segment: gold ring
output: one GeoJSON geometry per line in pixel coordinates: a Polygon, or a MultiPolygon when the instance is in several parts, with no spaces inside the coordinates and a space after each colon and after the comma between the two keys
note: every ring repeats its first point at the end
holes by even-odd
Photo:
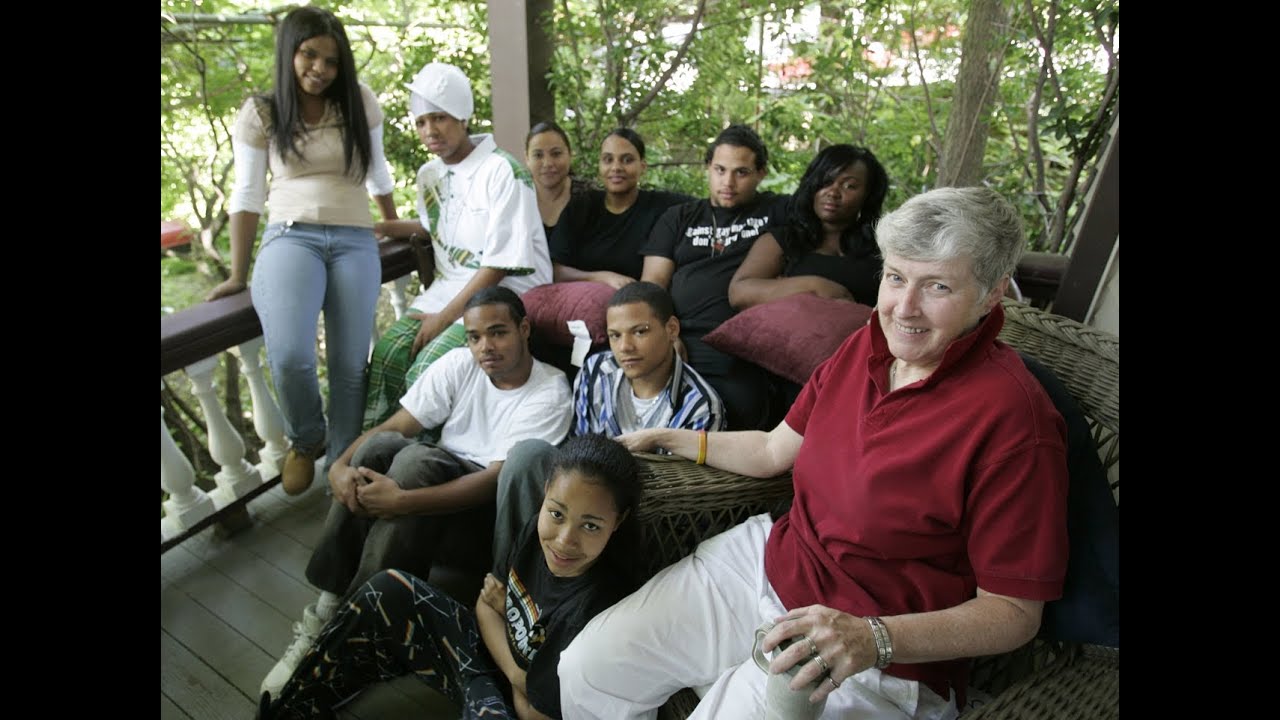
{"type": "Polygon", "coordinates": [[[815,656],[819,655],[819,651],[814,640],[810,637],[806,635],[802,635],[808,643],[811,655],[815,656]]]}
{"type": "Polygon", "coordinates": [[[822,657],[821,655],[815,655],[814,660],[818,663],[824,674],[830,673],[830,669],[827,663],[822,657]]]}
{"type": "Polygon", "coordinates": [[[838,690],[840,686],[840,683],[837,683],[829,674],[826,678],[833,688],[838,690]]]}

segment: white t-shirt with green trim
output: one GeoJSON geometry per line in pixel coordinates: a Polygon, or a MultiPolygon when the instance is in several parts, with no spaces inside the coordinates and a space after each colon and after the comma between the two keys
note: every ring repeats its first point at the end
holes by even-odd
{"type": "Polygon", "coordinates": [[[481,267],[505,269],[509,273],[499,284],[521,294],[536,286],[552,282],[552,265],[530,174],[517,159],[497,147],[491,134],[470,136],[475,149],[459,163],[447,165],[438,157],[420,167],[417,180],[417,210],[421,223],[431,232],[436,272],[430,286],[412,302],[414,311],[437,313],[459,293],[481,267]]]}

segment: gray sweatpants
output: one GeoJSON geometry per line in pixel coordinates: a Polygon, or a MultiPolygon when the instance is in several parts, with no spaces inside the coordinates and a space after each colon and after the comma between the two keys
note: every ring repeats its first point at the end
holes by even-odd
{"type": "Polygon", "coordinates": [[[500,577],[507,566],[508,556],[525,524],[540,511],[545,487],[551,476],[551,467],[555,446],[541,440],[529,439],[519,442],[511,448],[499,473],[496,503],[496,515],[493,537],[493,572],[500,577]]]}
{"type": "MultiPolygon", "coordinates": [[[[322,590],[343,596],[362,585],[381,569],[400,569],[422,578],[428,578],[432,564],[442,553],[442,545],[451,552],[466,553],[469,557],[449,557],[450,564],[488,566],[494,507],[485,505],[449,515],[411,515],[382,519],[354,515],[345,505],[335,500],[330,507],[321,538],[306,569],[307,580],[322,590]]],[[[476,463],[460,458],[435,444],[407,438],[395,432],[382,432],[369,437],[352,457],[351,465],[368,467],[393,479],[401,488],[410,489],[439,485],[481,469],[476,463]]]]}

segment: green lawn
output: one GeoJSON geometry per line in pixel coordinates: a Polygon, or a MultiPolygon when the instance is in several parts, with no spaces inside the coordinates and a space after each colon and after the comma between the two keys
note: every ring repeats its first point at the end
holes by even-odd
{"type": "Polygon", "coordinates": [[[161,312],[163,316],[202,302],[204,296],[215,284],[212,279],[199,273],[194,263],[184,257],[161,257],[161,312]]]}

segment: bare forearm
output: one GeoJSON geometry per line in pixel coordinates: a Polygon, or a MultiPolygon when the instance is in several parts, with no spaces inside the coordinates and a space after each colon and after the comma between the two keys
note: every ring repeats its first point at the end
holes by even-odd
{"type": "Polygon", "coordinates": [[[729,302],[735,309],[740,310],[792,295],[811,291],[804,277],[779,277],[777,278],[751,278],[736,280],[729,286],[729,302]]]}
{"type": "Polygon", "coordinates": [[[240,283],[246,283],[250,258],[260,219],[260,214],[242,211],[230,214],[231,274],[230,279],[240,283]]]}
{"type": "Polygon", "coordinates": [[[553,278],[554,282],[592,281],[592,273],[569,266],[557,263],[553,263],[553,278]]]}
{"type": "Polygon", "coordinates": [[[511,653],[506,635],[507,629],[506,621],[495,609],[481,601],[476,605],[477,622],[484,642],[492,659],[507,678],[513,687],[523,694],[527,692],[526,687],[527,673],[519,667],[511,653]]]}
{"type": "Polygon", "coordinates": [[[375,223],[375,231],[382,236],[398,239],[407,238],[414,234],[426,236],[427,232],[419,220],[410,219],[393,219],[375,223]]]}
{"type": "MultiPolygon", "coordinates": [[[[803,665],[794,678],[802,684],[821,679],[821,673],[828,669],[836,684],[876,665],[883,649],[890,651],[889,662],[907,664],[936,662],[996,654],[1014,649],[1034,638],[1044,603],[988,593],[979,588],[977,597],[957,606],[940,611],[880,617],[888,645],[883,648],[877,643],[877,630],[867,618],[856,616],[822,605],[794,608],[779,620],[761,647],[766,653],[787,637],[808,637],[814,652],[824,658],[826,665],[820,668],[798,652],[798,643],[774,658],[771,670],[780,672],[798,663],[803,665]]],[[[819,700],[830,693],[833,685],[829,683],[820,686],[815,695],[819,700]]]]}
{"type": "Polygon", "coordinates": [[[894,662],[921,663],[998,654],[1018,648],[1033,638],[1039,628],[1043,603],[1036,601],[1021,600],[979,592],[979,596],[957,606],[939,611],[883,618],[893,646],[894,662]]]}
{"type": "Polygon", "coordinates": [[[637,280],[633,277],[610,271],[595,271],[589,272],[566,266],[555,264],[553,271],[554,282],[585,281],[604,284],[617,290],[637,280]]]}
{"type": "Polygon", "coordinates": [[[707,456],[706,463],[715,467],[751,477],[774,477],[790,469],[794,463],[795,450],[788,451],[775,443],[775,432],[751,431],[707,433],[707,456]]]}
{"type": "Polygon", "coordinates": [[[428,487],[411,489],[404,492],[401,504],[402,514],[432,515],[453,513],[475,507],[488,502],[493,502],[496,494],[498,472],[502,463],[493,463],[488,467],[441,484],[428,487]]]}
{"type": "Polygon", "coordinates": [[[398,213],[394,203],[393,193],[382,195],[374,196],[375,203],[378,207],[383,221],[392,221],[398,219],[398,213]]]}
{"type": "Polygon", "coordinates": [[[641,281],[651,282],[669,290],[675,269],[675,264],[673,260],[659,256],[645,256],[642,268],[641,281]]]}
{"type": "MultiPolygon", "coordinates": [[[[783,453],[771,443],[771,434],[760,431],[736,431],[732,432],[712,432],[706,434],[707,449],[706,464],[721,469],[752,477],[773,477],[790,468],[794,458],[783,453]]],[[[652,440],[651,447],[660,447],[687,459],[697,460],[700,449],[700,432],[691,430],[662,428],[642,431],[635,435],[647,434],[652,440]]]]}

